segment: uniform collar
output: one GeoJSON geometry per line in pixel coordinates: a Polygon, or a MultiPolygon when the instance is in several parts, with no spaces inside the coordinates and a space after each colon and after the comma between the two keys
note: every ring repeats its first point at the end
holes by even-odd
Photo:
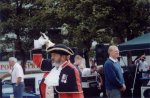
{"type": "Polygon", "coordinates": [[[111,57],[108,58],[114,62],[118,62],[118,60],[111,57]]]}
{"type": "Polygon", "coordinates": [[[69,59],[68,61],[66,60],[63,64],[59,65],[63,68],[65,67],[70,63],[69,59]]]}

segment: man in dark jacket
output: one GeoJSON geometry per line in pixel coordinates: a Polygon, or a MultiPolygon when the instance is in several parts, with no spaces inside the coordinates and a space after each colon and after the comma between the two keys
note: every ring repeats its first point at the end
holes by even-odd
{"type": "MultiPolygon", "coordinates": [[[[57,93],[58,91],[59,98],[84,98],[82,89],[81,85],[81,81],[79,72],[76,67],[72,64],[71,63],[69,59],[70,59],[70,55],[72,55],[74,54],[72,50],[68,47],[62,44],[57,44],[59,45],[50,45],[50,47],[47,47],[46,51],[51,54],[51,60],[47,60],[42,58],[40,53],[41,49],[35,49],[33,52],[33,62],[38,66],[42,69],[41,70],[45,71],[49,70],[50,72],[45,76],[43,82],[42,80],[42,85],[44,85],[40,87],[41,92],[43,92],[40,94],[45,96],[46,93],[50,93],[48,92],[46,92],[46,87],[49,86],[54,87],[56,91],[57,93]]],[[[41,97],[44,98],[48,98],[46,97],[41,97]]]]}
{"type": "MultiPolygon", "coordinates": [[[[72,64],[71,63],[69,59],[70,59],[70,55],[73,55],[74,54],[72,50],[68,47],[62,44],[59,44],[49,48],[48,47],[47,52],[51,53],[51,57],[52,63],[55,63],[56,68],[60,69],[60,74],[58,74],[58,86],[56,82],[56,89],[55,89],[58,93],[59,94],[59,98],[84,98],[82,89],[81,85],[81,81],[79,72],[77,68],[72,64]]],[[[56,79],[57,76],[54,76],[56,77],[52,79],[56,79]]],[[[50,80],[52,80],[51,78],[50,80]]]]}

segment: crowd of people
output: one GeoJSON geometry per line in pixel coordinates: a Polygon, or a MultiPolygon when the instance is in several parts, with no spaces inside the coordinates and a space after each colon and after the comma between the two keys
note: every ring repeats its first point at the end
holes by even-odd
{"type": "MultiPolygon", "coordinates": [[[[84,98],[84,93],[82,89],[82,84],[81,86],[82,78],[80,77],[84,77],[92,75],[97,76],[98,86],[99,90],[100,89],[104,86],[106,91],[106,94],[108,98],[121,98],[121,93],[125,91],[126,89],[125,81],[123,75],[121,67],[118,61],[119,54],[119,50],[117,46],[113,45],[111,45],[108,49],[108,51],[109,57],[104,64],[100,66],[96,64],[95,60],[91,57],[89,61],[90,63],[90,68],[86,68],[85,61],[80,55],[76,55],[74,59],[73,65],[70,61],[70,56],[75,54],[74,53],[71,48],[63,44],[56,44],[56,45],[48,40],[46,36],[44,34],[45,38],[40,37],[40,39],[36,41],[36,45],[34,45],[33,54],[33,61],[44,73],[43,79],[42,80],[39,86],[40,90],[40,98],[54,98],[54,97],[53,93],[48,92],[55,89],[55,90],[58,94],[59,98],[84,98]],[[44,44],[46,45],[46,51],[51,55],[51,59],[43,59],[41,51],[44,44]]],[[[21,67],[17,62],[17,59],[13,57],[9,57],[9,64],[14,67],[13,68],[9,73],[10,74],[6,74],[1,77],[0,78],[3,78],[9,75],[11,76],[11,80],[13,87],[14,94],[14,98],[23,98],[22,95],[24,87],[24,75],[23,71],[21,67]]],[[[142,58],[140,62],[140,68],[138,68],[142,71],[143,71],[147,70],[141,67],[146,65],[143,64],[146,64],[143,59],[143,57],[140,58],[142,58]]],[[[145,76],[145,74],[142,75],[145,76]]]]}

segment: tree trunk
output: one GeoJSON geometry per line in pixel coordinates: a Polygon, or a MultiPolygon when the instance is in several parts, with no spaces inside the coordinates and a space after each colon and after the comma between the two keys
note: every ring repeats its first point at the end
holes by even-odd
{"type": "Polygon", "coordinates": [[[127,54],[127,59],[129,67],[131,64],[132,66],[132,54],[130,50],[127,54]]]}
{"type": "MultiPolygon", "coordinates": [[[[23,69],[24,74],[25,72],[26,58],[25,51],[22,46],[22,43],[20,37],[20,31],[21,33],[20,28],[21,27],[20,25],[18,29],[18,26],[15,30],[15,32],[17,36],[17,42],[16,47],[17,45],[16,50],[20,50],[21,64],[21,65],[23,69]]],[[[16,6],[17,4],[16,9],[16,16],[19,17],[19,15],[23,14],[22,13],[22,8],[23,0],[19,1],[20,0],[15,0],[16,2],[16,6]]]]}
{"type": "Polygon", "coordinates": [[[22,46],[22,42],[21,41],[19,31],[21,30],[18,29],[16,30],[15,31],[15,32],[17,36],[16,50],[19,50],[19,54],[21,58],[21,65],[23,69],[23,70],[25,74],[25,67],[27,59],[26,58],[25,51],[22,46]]]}
{"type": "Polygon", "coordinates": [[[90,51],[86,50],[84,52],[85,64],[87,68],[90,68],[89,61],[89,52],[90,51]]]}

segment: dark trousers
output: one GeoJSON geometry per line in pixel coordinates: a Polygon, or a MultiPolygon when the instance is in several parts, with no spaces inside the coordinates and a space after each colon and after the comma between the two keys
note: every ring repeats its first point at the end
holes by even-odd
{"type": "Polygon", "coordinates": [[[23,98],[23,94],[25,86],[23,82],[21,82],[21,84],[20,82],[17,86],[15,82],[13,85],[13,90],[14,98],[23,98]]]}

